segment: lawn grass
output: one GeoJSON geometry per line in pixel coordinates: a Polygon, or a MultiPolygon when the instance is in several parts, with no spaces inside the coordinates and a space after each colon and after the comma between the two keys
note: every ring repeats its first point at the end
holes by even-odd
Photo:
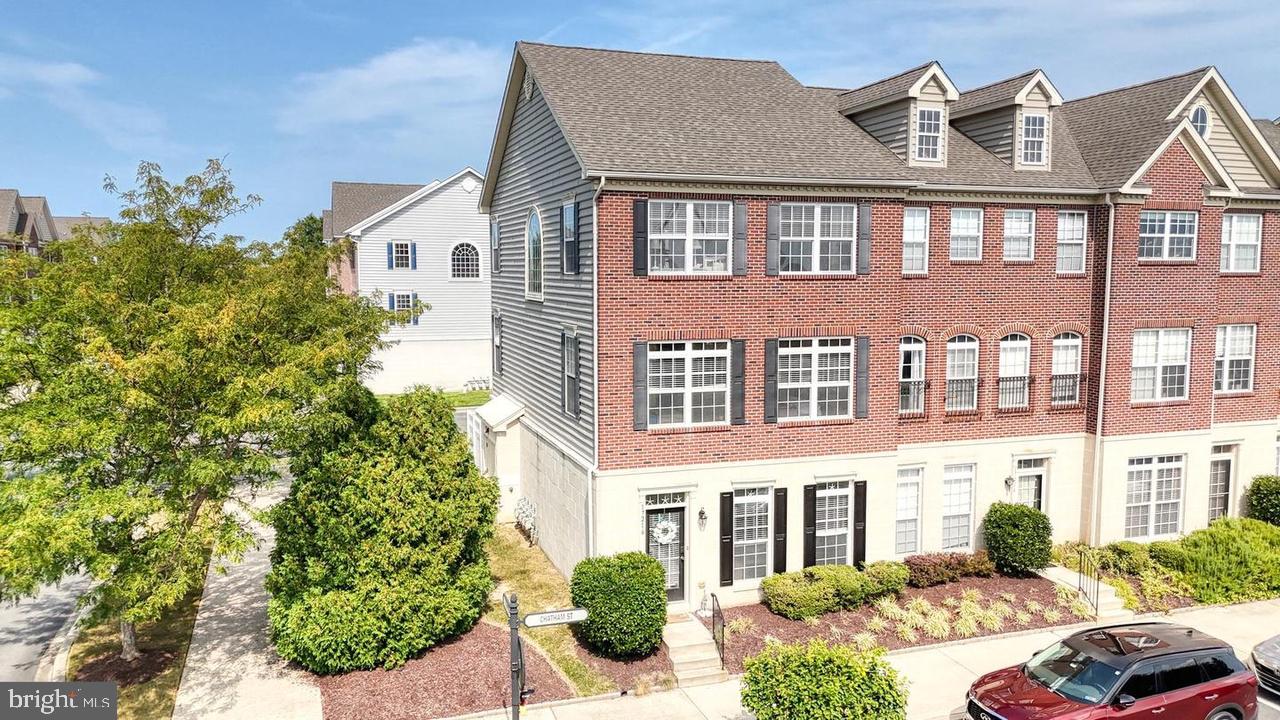
{"type": "MultiPolygon", "coordinates": [[[[490,389],[480,389],[478,390],[450,391],[443,391],[443,394],[455,409],[459,408],[474,407],[482,405],[489,401],[491,394],[490,389]]],[[[376,396],[382,401],[395,396],[390,394],[380,394],[376,396]]]]}
{"type": "MultiPolygon", "coordinates": [[[[511,525],[499,525],[489,545],[491,572],[504,590],[516,592],[521,614],[571,607],[569,585],[538,548],[530,547],[522,535],[511,525]]],[[[578,644],[567,624],[534,630],[522,629],[522,634],[537,645],[568,680],[578,696],[594,695],[616,690],[616,685],[610,678],[586,665],[574,652],[578,644]]],[[[487,618],[506,627],[507,622],[506,611],[496,602],[486,612],[487,618]]]]}
{"type": "MultiPolygon", "coordinates": [[[[147,666],[136,678],[123,678],[118,689],[118,719],[123,720],[168,720],[172,715],[203,588],[202,583],[170,610],[166,617],[156,622],[140,624],[137,628],[137,644],[144,657],[137,662],[147,666]]],[[[114,681],[118,680],[91,669],[110,666],[120,653],[119,623],[109,621],[85,628],[74,643],[69,656],[67,677],[74,680],[82,670],[89,668],[88,677],[78,679],[114,681]]]]}

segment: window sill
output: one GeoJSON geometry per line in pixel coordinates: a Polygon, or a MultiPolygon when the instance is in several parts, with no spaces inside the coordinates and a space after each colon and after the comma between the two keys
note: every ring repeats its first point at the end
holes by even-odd
{"type": "Polygon", "coordinates": [[[855,418],[847,417],[834,417],[832,418],[804,419],[779,419],[777,423],[780,427],[811,427],[820,426],[849,425],[855,423],[855,418]]]}
{"type": "Polygon", "coordinates": [[[996,413],[1000,415],[1028,414],[1033,411],[1029,404],[1028,406],[1010,407],[997,407],[996,413]]]}
{"type": "Polygon", "coordinates": [[[1260,270],[1236,271],[1221,270],[1219,275],[1234,277],[1255,277],[1263,275],[1260,270]]]}
{"type": "Polygon", "coordinates": [[[901,277],[905,279],[928,279],[928,270],[924,271],[902,271],[901,277]]]}
{"type": "Polygon", "coordinates": [[[1049,408],[1049,412],[1060,413],[1067,413],[1082,412],[1084,408],[1084,404],[1080,402],[1073,403],[1051,404],[1049,408]]]}
{"type": "Polygon", "coordinates": [[[1056,275],[1060,277],[1073,277],[1080,278],[1087,277],[1087,272],[1083,271],[1057,271],[1056,275]]]}
{"type": "Polygon", "coordinates": [[[1190,405],[1191,403],[1190,399],[1175,399],[1171,400],[1153,400],[1131,401],[1131,407],[1137,408],[1152,407],[1170,407],[1190,405]]]}
{"type": "Polygon", "coordinates": [[[1001,262],[1005,265],[1032,265],[1036,262],[1034,258],[1024,258],[1020,259],[1010,258],[1003,258],[1001,262]]]}
{"type": "Polygon", "coordinates": [[[964,422],[982,420],[982,413],[976,409],[971,411],[949,411],[945,412],[943,418],[944,422],[964,422]]]}
{"type": "Polygon", "coordinates": [[[715,273],[662,274],[655,274],[651,273],[646,276],[650,281],[715,281],[729,279],[735,277],[732,273],[725,272],[723,273],[719,272],[715,273]]]}
{"type": "Polygon", "coordinates": [[[1256,390],[1243,390],[1239,391],[1214,391],[1214,397],[1217,398],[1227,399],[1230,398],[1245,398],[1254,396],[1256,394],[1256,390]]]}
{"type": "Polygon", "coordinates": [[[898,413],[897,418],[898,422],[903,423],[918,423],[927,421],[929,419],[929,415],[924,412],[920,412],[916,413],[898,413]]]}
{"type": "Polygon", "coordinates": [[[850,279],[859,277],[859,274],[855,272],[828,272],[800,273],[792,272],[784,273],[780,272],[777,277],[783,280],[813,280],[836,279],[850,279]]]}
{"type": "Polygon", "coordinates": [[[695,425],[649,427],[646,432],[651,435],[693,434],[697,433],[726,432],[730,430],[732,426],[727,424],[695,425]]]}
{"type": "Polygon", "coordinates": [[[966,259],[962,258],[949,258],[949,263],[957,265],[975,265],[983,263],[981,258],[970,258],[966,259]]]}
{"type": "Polygon", "coordinates": [[[1197,264],[1197,260],[1193,258],[1191,259],[1157,259],[1153,258],[1149,259],[1138,258],[1136,263],[1140,266],[1176,266],[1193,265],[1197,264]]]}

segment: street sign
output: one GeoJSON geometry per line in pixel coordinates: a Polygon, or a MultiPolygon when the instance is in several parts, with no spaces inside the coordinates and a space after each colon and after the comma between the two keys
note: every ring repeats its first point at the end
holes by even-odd
{"type": "Polygon", "coordinates": [[[523,621],[526,627],[533,628],[583,622],[588,616],[588,611],[584,608],[571,608],[567,609],[536,613],[531,613],[525,616],[523,621]]]}

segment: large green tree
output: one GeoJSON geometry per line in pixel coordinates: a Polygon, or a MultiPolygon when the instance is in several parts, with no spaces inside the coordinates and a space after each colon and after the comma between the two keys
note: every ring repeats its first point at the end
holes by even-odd
{"type": "Polygon", "coordinates": [[[158,618],[198,583],[211,557],[218,564],[237,560],[253,542],[244,513],[236,511],[243,494],[277,478],[278,458],[316,432],[338,432],[352,420],[339,399],[352,393],[389,315],[368,301],[331,291],[324,250],[300,243],[244,244],[216,233],[219,223],[258,204],[255,196],[239,197],[224,167],[212,160],[201,173],[170,183],[153,163],[139,166],[136,188],[120,191],[110,179],[106,187],[123,201],[120,221],[101,228],[81,228],[72,239],[49,244],[41,257],[8,252],[0,260],[0,490],[0,600],[28,595],[71,572],[88,572],[96,582],[89,599],[99,617],[119,620],[124,659],[137,658],[134,624],[158,618]]]}
{"type": "Polygon", "coordinates": [[[284,232],[283,240],[287,246],[315,250],[323,249],[325,243],[323,232],[322,220],[314,214],[309,214],[299,219],[284,232]]]}

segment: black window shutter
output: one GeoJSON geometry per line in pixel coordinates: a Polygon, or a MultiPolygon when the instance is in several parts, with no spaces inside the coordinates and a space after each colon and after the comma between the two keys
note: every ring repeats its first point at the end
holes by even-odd
{"type": "Polygon", "coordinates": [[[745,276],[747,272],[747,206],[746,200],[738,200],[734,202],[733,235],[733,276],[745,276]]]}
{"type": "Polygon", "coordinates": [[[765,343],[764,382],[764,422],[769,423],[777,423],[777,368],[778,340],[769,338],[765,343]]]}
{"type": "Polygon", "coordinates": [[[810,484],[803,487],[803,542],[804,546],[803,553],[803,567],[809,567],[816,564],[816,485],[810,484]]]}
{"type": "Polygon", "coordinates": [[[633,347],[633,422],[635,430],[647,430],[648,413],[647,402],[647,342],[634,342],[633,347]]]}
{"type": "Polygon", "coordinates": [[[866,481],[858,481],[854,482],[853,515],[853,563],[861,567],[866,561],[866,501],[867,485],[866,481]]]}
{"type": "Polygon", "coordinates": [[[561,360],[560,383],[560,399],[562,410],[566,413],[570,413],[570,405],[568,401],[567,389],[568,379],[567,375],[569,355],[568,350],[569,337],[565,331],[561,329],[560,336],[560,348],[561,360]]]}
{"type": "Polygon", "coordinates": [[[868,377],[869,365],[869,336],[858,336],[856,340],[855,355],[856,368],[855,401],[855,417],[865,419],[868,415],[868,405],[869,381],[868,377]]]}
{"type": "Polygon", "coordinates": [[[786,530],[787,526],[787,489],[777,487],[774,491],[774,555],[773,572],[778,573],[785,573],[787,566],[786,530]]]}
{"type": "Polygon", "coordinates": [[[581,373],[580,350],[580,338],[574,335],[570,340],[572,351],[571,355],[573,362],[573,375],[571,385],[571,393],[570,397],[571,407],[571,413],[574,418],[580,417],[580,382],[581,373]]]}
{"type": "Polygon", "coordinates": [[[745,340],[731,340],[731,367],[730,400],[731,424],[738,425],[745,424],[745,340]]]}
{"type": "Polygon", "coordinates": [[[766,275],[778,276],[779,266],[780,242],[780,205],[774,201],[768,204],[767,215],[767,227],[766,244],[767,248],[766,265],[766,275]]]}
{"type": "Polygon", "coordinates": [[[720,497],[720,543],[719,552],[720,574],[720,585],[725,587],[733,584],[733,492],[721,492],[720,497]]]}
{"type": "Polygon", "coordinates": [[[633,275],[638,276],[644,276],[648,274],[648,251],[647,247],[648,227],[648,219],[647,200],[642,198],[636,198],[633,204],[633,275]]]}
{"type": "MultiPolygon", "coordinates": [[[[573,242],[572,265],[571,272],[577,274],[581,272],[581,247],[584,235],[586,231],[582,220],[582,216],[580,204],[575,201],[575,216],[576,214],[575,236],[573,242]]],[[[593,223],[594,221],[594,210],[593,212],[593,223]]]]}
{"type": "Polygon", "coordinates": [[[871,244],[871,231],[872,207],[870,203],[860,203],[857,210],[858,220],[857,247],[857,275],[870,274],[871,244]]]}

